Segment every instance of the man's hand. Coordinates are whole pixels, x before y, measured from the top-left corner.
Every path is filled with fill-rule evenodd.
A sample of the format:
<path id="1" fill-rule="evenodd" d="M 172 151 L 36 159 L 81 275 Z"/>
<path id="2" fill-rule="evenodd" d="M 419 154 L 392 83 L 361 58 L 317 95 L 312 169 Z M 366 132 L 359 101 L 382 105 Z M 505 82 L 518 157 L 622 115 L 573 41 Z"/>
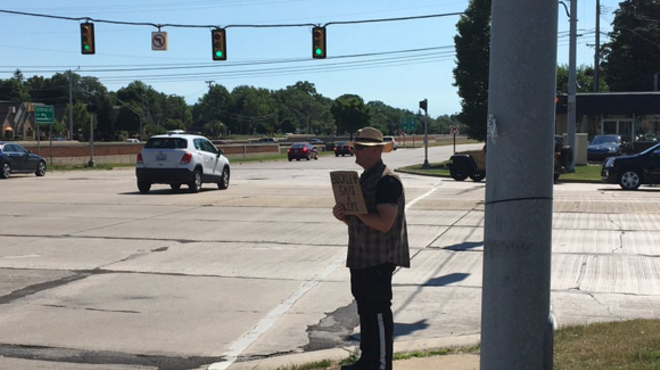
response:
<path id="1" fill-rule="evenodd" d="M 346 217 L 344 206 L 337 204 L 332 208 L 333 216 L 337 219 L 345 223 L 347 222 Z"/>

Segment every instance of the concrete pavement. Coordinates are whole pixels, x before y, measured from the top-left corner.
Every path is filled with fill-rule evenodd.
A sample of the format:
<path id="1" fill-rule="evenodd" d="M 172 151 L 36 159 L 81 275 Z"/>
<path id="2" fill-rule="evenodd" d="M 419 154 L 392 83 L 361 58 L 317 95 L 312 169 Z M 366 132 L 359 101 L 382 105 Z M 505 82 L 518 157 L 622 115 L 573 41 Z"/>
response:
<path id="1" fill-rule="evenodd" d="M 356 347 L 344 347 L 325 350 L 273 357 L 253 361 L 235 362 L 230 366 L 228 370 L 272 370 L 289 368 L 326 360 L 340 361 L 349 357 L 356 352 Z M 479 370 L 479 356 L 475 354 L 451 354 L 449 355 L 438 355 L 426 357 L 397 360 L 393 363 L 394 370 L 421 370 L 436 369 L 459 370 Z M 446 338 L 441 338 L 395 342 L 395 353 L 408 353 L 416 351 L 422 351 L 435 349 L 472 346 L 479 343 L 479 335 L 468 335 Z"/>

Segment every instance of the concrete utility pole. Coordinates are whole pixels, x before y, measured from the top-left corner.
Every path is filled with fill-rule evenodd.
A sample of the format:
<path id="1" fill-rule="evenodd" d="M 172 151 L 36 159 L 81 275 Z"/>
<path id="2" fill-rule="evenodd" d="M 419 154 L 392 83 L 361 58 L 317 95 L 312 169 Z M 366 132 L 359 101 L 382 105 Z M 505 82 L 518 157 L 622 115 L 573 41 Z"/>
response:
<path id="1" fill-rule="evenodd" d="M 69 124 L 70 136 L 68 140 L 73 141 L 74 134 L 73 129 L 73 107 L 72 92 L 73 84 L 72 71 L 68 69 L 69 94 Z"/>
<path id="2" fill-rule="evenodd" d="M 577 0 L 571 0 L 570 15 L 570 26 L 569 59 L 569 70 L 568 93 L 567 136 L 568 144 L 575 153 L 576 120 L 576 91 L 577 87 L 576 78 L 576 43 L 577 33 L 576 29 L 577 23 Z M 568 171 L 571 173 L 575 172 L 575 155 L 572 155 Z"/>
<path id="3" fill-rule="evenodd" d="M 596 0 L 596 23 L 595 44 L 594 67 L 594 76 L 593 91 L 598 93 L 599 89 L 599 65 L 600 55 L 599 57 L 600 49 L 600 0 Z"/>
<path id="4" fill-rule="evenodd" d="M 552 365 L 552 327 L 548 325 L 550 314 L 550 286 L 553 180 L 553 161 L 557 40 L 558 3 L 554 1 L 493 0 L 490 57 L 487 156 L 487 171 L 485 217 L 480 370 L 549 370 Z"/>

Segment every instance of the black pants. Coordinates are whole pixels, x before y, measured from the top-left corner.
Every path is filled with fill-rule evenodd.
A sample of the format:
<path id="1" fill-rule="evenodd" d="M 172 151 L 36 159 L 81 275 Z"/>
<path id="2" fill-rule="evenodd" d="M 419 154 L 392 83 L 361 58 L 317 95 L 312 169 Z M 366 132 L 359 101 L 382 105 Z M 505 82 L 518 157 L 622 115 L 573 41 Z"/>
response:
<path id="1" fill-rule="evenodd" d="M 392 370 L 393 342 L 393 317 L 391 309 L 392 291 L 392 275 L 395 268 L 395 264 L 383 264 L 361 269 L 351 269 L 351 291 L 356 301 L 360 318 L 361 339 L 360 343 L 361 357 L 357 364 L 359 370 Z"/>

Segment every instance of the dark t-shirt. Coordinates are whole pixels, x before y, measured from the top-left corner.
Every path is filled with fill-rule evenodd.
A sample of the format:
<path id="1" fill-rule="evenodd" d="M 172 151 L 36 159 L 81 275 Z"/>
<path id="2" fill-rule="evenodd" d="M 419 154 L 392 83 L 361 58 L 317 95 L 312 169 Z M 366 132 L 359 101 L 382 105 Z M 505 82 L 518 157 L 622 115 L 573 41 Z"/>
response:
<path id="1" fill-rule="evenodd" d="M 395 177 L 389 176 L 385 176 L 380 179 L 377 185 L 376 192 L 376 204 L 397 204 L 400 197 L 403 191 L 401 183 Z"/>

